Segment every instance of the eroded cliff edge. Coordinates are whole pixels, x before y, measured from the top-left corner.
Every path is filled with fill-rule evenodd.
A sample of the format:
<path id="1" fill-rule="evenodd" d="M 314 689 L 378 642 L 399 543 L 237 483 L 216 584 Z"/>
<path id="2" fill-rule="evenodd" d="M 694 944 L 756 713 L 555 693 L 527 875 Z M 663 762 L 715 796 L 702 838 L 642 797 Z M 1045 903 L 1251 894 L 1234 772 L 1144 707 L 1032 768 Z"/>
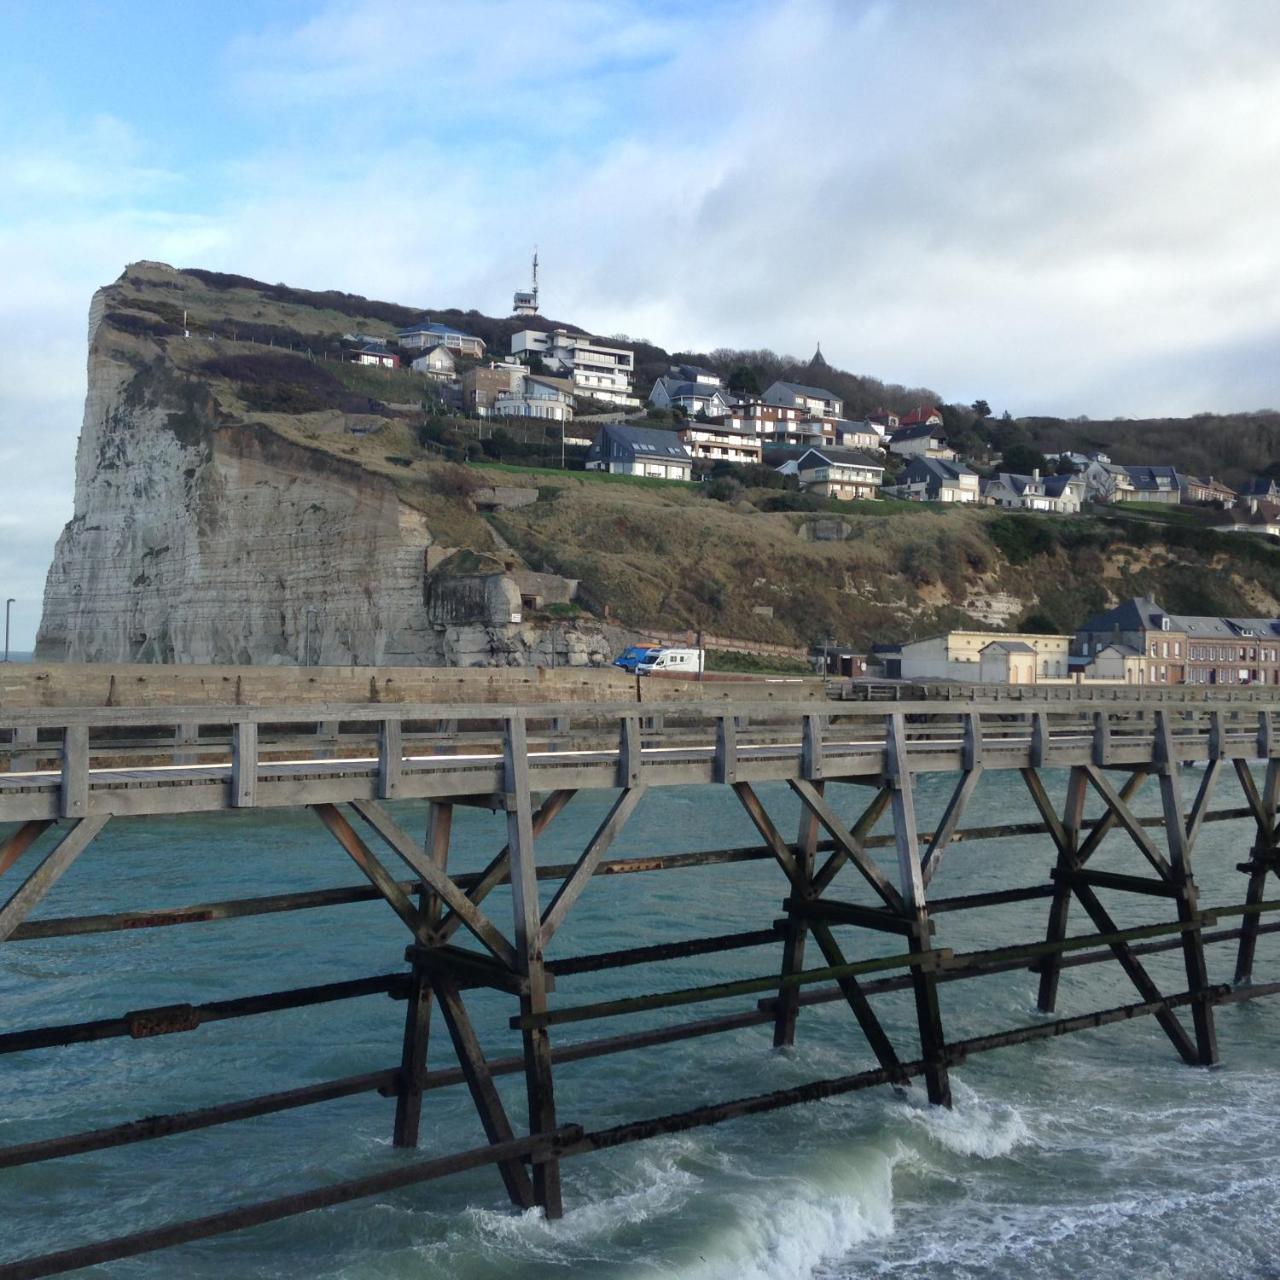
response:
<path id="1" fill-rule="evenodd" d="M 178 273 L 156 264 L 139 264 L 94 297 L 90 311 L 87 397 L 77 456 L 74 514 L 59 539 L 47 581 L 36 657 L 47 660 L 117 662 L 510 665 L 549 659 L 553 641 L 561 664 L 603 662 L 609 644 L 591 620 L 545 629 L 526 622 L 506 563 L 491 556 L 449 572 L 458 547 L 432 529 L 429 493 L 417 504 L 410 488 L 335 451 L 352 426 L 339 411 L 295 434 L 315 434 L 317 443 L 288 438 L 268 415 L 253 415 L 210 372 L 214 361 L 261 346 L 178 329 L 143 304 Z M 473 548 L 502 554 L 483 522 L 462 520 Z M 375 415 L 361 414 L 364 433 L 387 425 Z M 459 525 L 459 511 L 442 508 L 444 523 Z"/>

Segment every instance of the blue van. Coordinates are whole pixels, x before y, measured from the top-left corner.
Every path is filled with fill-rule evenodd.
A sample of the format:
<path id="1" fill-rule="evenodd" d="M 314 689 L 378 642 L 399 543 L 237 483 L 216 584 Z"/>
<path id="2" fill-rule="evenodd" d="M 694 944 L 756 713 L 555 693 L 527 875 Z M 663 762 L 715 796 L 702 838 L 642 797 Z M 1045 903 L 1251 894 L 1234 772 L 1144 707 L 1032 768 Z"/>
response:
<path id="1" fill-rule="evenodd" d="M 635 672 L 639 664 L 660 651 L 661 645 L 643 644 L 630 646 L 618 657 L 613 661 L 613 665 L 619 667 L 628 672 Z"/>

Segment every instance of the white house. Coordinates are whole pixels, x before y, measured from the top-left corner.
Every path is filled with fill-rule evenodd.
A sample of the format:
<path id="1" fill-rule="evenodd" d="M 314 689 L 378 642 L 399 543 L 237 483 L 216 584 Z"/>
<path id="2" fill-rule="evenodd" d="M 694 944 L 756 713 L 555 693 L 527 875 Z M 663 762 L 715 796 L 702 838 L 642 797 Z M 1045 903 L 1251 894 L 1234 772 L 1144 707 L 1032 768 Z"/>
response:
<path id="1" fill-rule="evenodd" d="M 979 476 L 962 462 L 916 456 L 898 474 L 894 488 L 895 495 L 909 500 L 951 503 L 976 503 L 980 498 Z"/>
<path id="2" fill-rule="evenodd" d="M 613 473 L 688 481 L 692 479 L 692 456 L 674 432 L 658 429 L 627 426 L 605 422 L 588 452 L 585 464 L 586 470 L 598 470 Z"/>
<path id="3" fill-rule="evenodd" d="M 439 344 L 413 360 L 411 366 L 413 370 L 428 376 L 445 380 L 453 377 L 457 368 L 457 361 L 453 353 L 444 344 Z"/>
<path id="4" fill-rule="evenodd" d="M 1085 486 L 1083 479 L 1074 475 L 1055 475 L 1043 477 L 1037 468 L 1030 476 L 1002 472 L 990 479 L 982 482 L 981 491 L 983 499 L 987 504 L 1015 510 L 1040 511 L 1062 514 L 1079 513 L 1084 498 Z"/>
<path id="5" fill-rule="evenodd" d="M 833 421 L 843 418 L 843 403 L 841 399 L 825 389 L 780 381 L 776 381 L 762 394 L 764 403 L 778 406 L 798 409 L 802 416 Z"/>
<path id="6" fill-rule="evenodd" d="M 781 474 L 795 476 L 803 488 L 818 495 L 844 500 L 877 498 L 883 480 L 884 462 L 881 457 L 860 451 L 824 445 L 820 447 L 771 447 L 765 451 L 765 461 Z"/>
<path id="7" fill-rule="evenodd" d="M 529 417 L 568 422 L 573 419 L 574 391 L 571 380 L 521 372 L 512 376 L 512 384 L 509 389 L 496 391 L 490 412 L 495 416 Z"/>
<path id="8" fill-rule="evenodd" d="M 891 435 L 888 447 L 890 452 L 905 457 L 921 456 L 952 461 L 956 456 L 955 452 L 949 448 L 947 438 L 941 426 L 931 423 L 923 423 L 901 428 Z"/>
<path id="9" fill-rule="evenodd" d="M 850 421 L 841 419 L 833 423 L 834 444 L 854 449 L 869 450 L 882 449 L 884 444 L 884 434 L 878 425 L 869 420 Z"/>
<path id="10" fill-rule="evenodd" d="M 635 358 L 630 350 L 612 346 L 594 337 L 558 329 L 550 333 L 536 330 L 523 330 L 511 335 L 511 352 L 514 357 L 538 356 L 552 373 L 565 373 L 571 378 L 576 393 L 625 408 L 638 408 L 641 402 L 631 393 Z"/>
<path id="11" fill-rule="evenodd" d="M 425 319 L 420 322 L 399 331 L 397 335 L 400 345 L 405 348 L 425 350 L 442 344 L 459 355 L 470 358 L 483 358 L 485 346 L 484 340 L 444 324 Z"/>
<path id="12" fill-rule="evenodd" d="M 649 395 L 649 403 L 659 409 L 679 408 L 692 417 L 700 413 L 712 418 L 726 418 L 730 412 L 729 395 L 718 385 L 707 382 L 665 376 L 657 379 Z"/>
<path id="13" fill-rule="evenodd" d="M 399 366 L 400 360 L 398 355 L 389 351 L 381 342 L 369 341 L 359 348 L 355 354 L 354 362 L 358 364 L 378 366 L 388 368 L 395 368 Z"/>

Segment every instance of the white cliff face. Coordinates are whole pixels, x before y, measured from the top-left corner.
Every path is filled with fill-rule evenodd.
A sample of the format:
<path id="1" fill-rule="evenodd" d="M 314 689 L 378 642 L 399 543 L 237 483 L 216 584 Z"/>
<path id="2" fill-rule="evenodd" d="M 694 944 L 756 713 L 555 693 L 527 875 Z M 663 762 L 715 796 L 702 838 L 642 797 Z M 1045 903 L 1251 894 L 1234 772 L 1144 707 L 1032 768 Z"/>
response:
<path id="1" fill-rule="evenodd" d="M 423 598 L 427 551 L 435 542 L 424 515 L 400 499 L 392 482 L 325 453 L 284 440 L 264 427 L 225 420 L 207 387 L 167 365 L 156 344 L 102 324 L 102 290 L 91 309 L 88 393 L 78 450 L 74 516 L 60 537 L 48 576 L 36 656 L 47 660 L 257 664 L 521 665 L 537 660 L 539 636 L 524 636 L 520 627 L 432 624 Z M 578 666 L 605 647 L 578 644 Z"/>

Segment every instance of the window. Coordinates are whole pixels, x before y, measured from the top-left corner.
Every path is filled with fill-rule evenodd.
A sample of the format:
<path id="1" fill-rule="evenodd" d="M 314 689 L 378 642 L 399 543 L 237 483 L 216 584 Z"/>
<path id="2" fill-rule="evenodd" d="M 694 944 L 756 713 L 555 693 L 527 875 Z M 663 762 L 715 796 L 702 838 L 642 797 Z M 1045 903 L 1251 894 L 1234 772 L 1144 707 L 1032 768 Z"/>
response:
<path id="1" fill-rule="evenodd" d="M 1174 642 L 1174 657 L 1181 657 L 1181 642 Z"/>
<path id="2" fill-rule="evenodd" d="M 1161 656 L 1168 659 L 1170 650 L 1168 641 L 1164 641 L 1162 645 L 1162 652 Z"/>

